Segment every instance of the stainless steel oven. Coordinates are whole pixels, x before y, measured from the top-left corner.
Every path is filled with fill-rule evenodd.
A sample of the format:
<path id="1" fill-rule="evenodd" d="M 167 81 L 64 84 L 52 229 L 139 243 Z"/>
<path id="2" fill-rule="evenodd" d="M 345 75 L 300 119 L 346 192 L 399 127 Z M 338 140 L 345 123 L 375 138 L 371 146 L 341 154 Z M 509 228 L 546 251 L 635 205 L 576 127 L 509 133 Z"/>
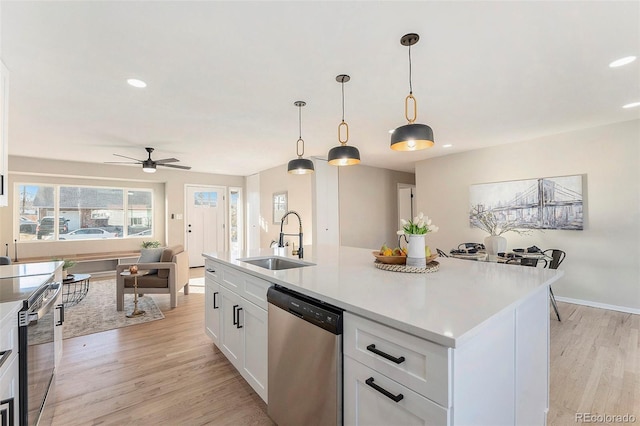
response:
<path id="1" fill-rule="evenodd" d="M 19 380 L 20 424 L 26 426 L 37 425 L 44 409 L 54 375 L 55 363 L 55 308 L 63 309 L 63 307 L 54 305 L 63 286 L 51 277 L 34 291 L 23 303 L 23 307 L 19 314 Z M 63 319 L 63 311 L 59 316 Z"/>

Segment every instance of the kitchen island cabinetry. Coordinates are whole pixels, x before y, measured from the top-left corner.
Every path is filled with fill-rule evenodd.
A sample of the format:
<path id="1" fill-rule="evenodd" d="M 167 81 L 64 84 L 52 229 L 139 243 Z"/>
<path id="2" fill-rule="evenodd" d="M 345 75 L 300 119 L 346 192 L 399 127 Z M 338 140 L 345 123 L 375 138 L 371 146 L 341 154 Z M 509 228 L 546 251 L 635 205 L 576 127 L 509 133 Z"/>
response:
<path id="1" fill-rule="evenodd" d="M 0 303 L 0 416 L 3 420 L 2 424 L 18 424 L 19 400 L 19 365 L 18 342 L 18 312 L 21 306 L 21 302 L 10 302 L 6 303 Z"/>
<path id="2" fill-rule="evenodd" d="M 205 265 L 205 301 L 205 328 L 207 333 L 218 347 L 262 399 L 267 403 L 267 310 L 266 293 L 270 283 L 239 271 L 231 269 L 207 258 Z"/>
<path id="3" fill-rule="evenodd" d="M 221 294 L 235 288 L 236 298 L 228 294 L 228 310 L 241 305 L 240 324 L 250 324 L 244 305 L 249 297 L 255 297 L 260 310 L 266 309 L 259 283 L 267 286 L 274 284 L 344 310 L 343 363 L 343 418 L 346 425 L 387 424 L 490 425 L 545 425 L 548 406 L 549 368 L 549 304 L 548 287 L 563 275 L 562 271 L 452 259 L 439 259 L 440 268 L 436 273 L 406 274 L 376 269 L 370 250 L 347 247 L 305 248 L 305 265 L 274 271 L 241 260 L 274 256 L 273 250 L 263 249 L 229 253 L 204 254 L 207 259 L 221 268 Z M 262 333 L 244 333 L 244 340 L 231 352 L 241 354 L 252 341 L 266 348 L 266 317 Z M 226 327 L 222 325 L 220 341 L 223 348 Z M 227 279 L 236 282 L 225 285 Z"/>

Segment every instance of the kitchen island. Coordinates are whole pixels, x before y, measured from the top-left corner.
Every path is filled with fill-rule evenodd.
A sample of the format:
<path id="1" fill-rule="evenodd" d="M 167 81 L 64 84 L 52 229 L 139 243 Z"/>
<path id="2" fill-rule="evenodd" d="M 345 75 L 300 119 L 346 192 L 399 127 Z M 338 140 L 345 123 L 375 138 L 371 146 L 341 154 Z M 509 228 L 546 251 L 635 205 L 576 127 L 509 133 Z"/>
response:
<path id="1" fill-rule="evenodd" d="M 344 247 L 305 247 L 305 260 L 311 265 L 283 270 L 270 270 L 239 260 L 283 254 L 282 249 L 265 249 L 234 253 L 206 253 L 207 311 L 207 332 L 237 368 L 266 401 L 266 369 L 255 354 L 263 347 L 266 355 L 266 333 L 255 332 L 266 329 L 266 287 L 276 284 L 344 309 L 344 423 L 350 424 L 421 419 L 441 424 L 545 424 L 548 404 L 549 285 L 562 276 L 562 271 L 444 258 L 437 258 L 441 265 L 437 272 L 422 274 L 391 272 L 375 268 L 372 250 Z M 239 337 L 233 350 L 226 349 L 224 316 L 220 328 L 215 326 L 216 314 L 224 315 L 225 295 L 236 298 L 228 303 L 243 307 L 247 322 L 245 335 Z M 398 357 L 401 351 L 405 361 L 399 364 L 377 355 L 368 349 L 375 339 L 375 347 Z M 374 375 L 390 395 L 404 395 L 397 403 L 365 382 Z M 210 308 L 221 304 L 222 312 L 213 312 Z M 249 330 L 251 324 L 260 324 L 255 330 Z"/>

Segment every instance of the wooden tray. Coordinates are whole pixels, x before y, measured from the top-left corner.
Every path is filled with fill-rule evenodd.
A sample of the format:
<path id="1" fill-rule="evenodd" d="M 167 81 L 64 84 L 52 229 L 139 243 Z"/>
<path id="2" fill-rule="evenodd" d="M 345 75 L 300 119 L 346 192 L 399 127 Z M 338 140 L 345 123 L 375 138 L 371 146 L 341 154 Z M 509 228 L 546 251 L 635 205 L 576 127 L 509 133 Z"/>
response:
<path id="1" fill-rule="evenodd" d="M 406 256 L 384 256 L 379 254 L 379 251 L 373 251 L 372 253 L 378 262 L 383 264 L 406 265 Z M 427 258 L 425 262 L 429 263 L 439 256 L 437 255 L 432 255 Z"/>
<path id="2" fill-rule="evenodd" d="M 377 261 L 373 264 L 377 267 L 376 268 L 384 270 L 396 272 L 413 273 L 428 273 L 435 272 L 439 270 L 439 262 L 433 260 L 427 263 L 426 267 L 410 267 L 405 265 L 391 264 L 387 264 L 381 263 Z"/>

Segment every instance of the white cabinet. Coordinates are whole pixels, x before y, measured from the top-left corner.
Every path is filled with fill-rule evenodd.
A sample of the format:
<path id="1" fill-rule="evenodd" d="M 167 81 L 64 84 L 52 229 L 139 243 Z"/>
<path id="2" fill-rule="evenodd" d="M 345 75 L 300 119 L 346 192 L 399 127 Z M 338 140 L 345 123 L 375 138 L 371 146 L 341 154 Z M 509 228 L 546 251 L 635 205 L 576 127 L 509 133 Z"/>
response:
<path id="1" fill-rule="evenodd" d="M 0 64 L 0 206 L 8 206 L 8 128 L 7 124 L 8 120 L 8 107 L 9 85 L 9 74 L 7 69 L 1 61 Z"/>
<path id="2" fill-rule="evenodd" d="M 549 303 L 547 287 L 541 286 L 516 306 L 495 315 L 474 329 L 468 338 L 459 340 L 455 348 L 448 348 L 347 312 L 344 316 L 344 424 L 349 425 L 392 424 L 419 425 L 427 424 L 450 425 L 545 425 L 548 406 Z"/>
<path id="3" fill-rule="evenodd" d="M 220 325 L 220 285 L 212 278 L 208 276 L 209 274 L 205 273 L 205 320 L 205 332 L 213 341 L 219 347 Z"/>
<path id="4" fill-rule="evenodd" d="M 61 289 L 55 302 L 55 310 L 54 319 L 55 323 L 54 334 L 54 359 L 55 369 L 57 370 L 59 366 L 60 362 L 62 358 L 63 348 L 63 339 L 64 317 L 64 306 L 62 302 L 62 297 L 63 291 Z"/>
<path id="5" fill-rule="evenodd" d="M 444 425 L 449 424 L 448 411 L 444 408 L 415 392 L 372 369 L 346 356 L 344 360 L 344 425 L 410 425 L 414 424 L 435 425 Z"/>
<path id="6" fill-rule="evenodd" d="M 266 292 L 270 284 L 266 281 L 207 259 L 205 267 L 205 331 L 223 353 L 263 400 L 267 402 L 267 332 L 268 334 Z"/>
<path id="7" fill-rule="evenodd" d="M 2 424 L 18 424 L 19 414 L 19 359 L 18 352 L 19 348 L 18 343 L 18 314 L 21 304 L 20 302 L 0 303 L 0 412 L 0 418 L 2 418 Z M 13 414 L 13 419 L 8 421 L 10 414 Z"/>

